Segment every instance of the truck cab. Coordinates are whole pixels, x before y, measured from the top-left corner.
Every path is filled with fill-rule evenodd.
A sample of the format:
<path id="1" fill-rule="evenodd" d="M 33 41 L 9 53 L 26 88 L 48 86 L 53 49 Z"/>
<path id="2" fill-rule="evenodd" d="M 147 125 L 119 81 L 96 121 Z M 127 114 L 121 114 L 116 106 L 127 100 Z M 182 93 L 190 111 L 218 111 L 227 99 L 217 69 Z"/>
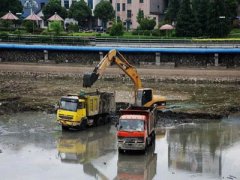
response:
<path id="1" fill-rule="evenodd" d="M 118 149 L 120 153 L 126 150 L 141 150 L 145 151 L 147 147 L 153 143 L 155 139 L 155 109 L 151 108 L 143 107 L 134 107 L 136 108 L 131 107 L 131 108 L 124 110 L 120 111 L 121 115 L 118 122 L 117 126 L 118 148 Z"/>
<path id="2" fill-rule="evenodd" d="M 72 126 L 80 126 L 81 124 L 81 120 L 86 117 L 86 100 L 84 99 L 82 99 L 77 96 L 70 95 L 68 96 L 64 96 L 60 99 L 59 104 L 59 108 L 57 112 L 57 120 L 61 125 L 62 123 L 62 127 L 65 128 Z"/>

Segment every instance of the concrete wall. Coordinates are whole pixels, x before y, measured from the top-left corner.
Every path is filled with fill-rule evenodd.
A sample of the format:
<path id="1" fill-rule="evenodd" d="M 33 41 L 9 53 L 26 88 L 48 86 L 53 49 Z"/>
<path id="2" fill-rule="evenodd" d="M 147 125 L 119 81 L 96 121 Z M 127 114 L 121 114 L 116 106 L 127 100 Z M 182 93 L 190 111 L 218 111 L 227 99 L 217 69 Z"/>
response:
<path id="1" fill-rule="evenodd" d="M 224 67 L 229 68 L 240 67 L 240 54 L 179 54 L 157 53 L 122 53 L 130 63 L 136 66 L 151 66 L 155 68 L 168 67 L 174 68 L 175 67 Z M 0 49 L 0 62 L 27 62 L 34 63 L 38 62 L 57 63 L 68 63 L 91 64 L 97 64 L 100 60 L 106 53 L 104 51 L 103 53 L 95 51 L 96 52 L 74 51 L 53 51 L 31 50 L 25 51 L 27 50 Z"/>

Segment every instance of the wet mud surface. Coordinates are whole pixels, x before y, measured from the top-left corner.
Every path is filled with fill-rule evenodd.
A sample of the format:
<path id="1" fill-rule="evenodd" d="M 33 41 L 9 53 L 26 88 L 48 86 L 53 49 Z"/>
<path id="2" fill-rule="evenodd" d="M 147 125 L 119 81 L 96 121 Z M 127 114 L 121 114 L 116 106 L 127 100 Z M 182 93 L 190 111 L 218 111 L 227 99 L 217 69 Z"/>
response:
<path id="1" fill-rule="evenodd" d="M 155 144 L 149 148 L 145 154 L 138 152 L 127 152 L 123 154 L 118 153 L 117 149 L 116 128 L 111 124 L 93 128 L 90 128 L 85 131 L 72 131 L 62 132 L 61 127 L 57 124 L 55 115 L 39 112 L 25 112 L 8 115 L 0 116 L 0 171 L 2 180 L 15 179 L 35 180 L 46 179 L 117 179 L 157 179 L 181 179 L 179 180 L 202 179 L 206 180 L 215 179 L 240 179 L 240 174 L 239 170 L 240 162 L 239 154 L 240 142 L 240 114 L 235 114 L 221 120 L 221 122 L 209 123 L 194 123 L 177 125 L 172 127 L 157 130 Z"/>
<path id="2" fill-rule="evenodd" d="M 0 74 L 0 115 L 9 114 L 27 111 L 42 111 L 50 113 L 55 112 L 57 102 L 61 96 L 70 93 L 78 93 L 82 90 L 87 91 L 93 91 L 97 89 L 104 91 L 116 91 L 116 100 L 119 107 L 123 106 L 134 101 L 133 84 L 118 68 L 111 68 L 107 70 L 106 75 L 96 82 L 91 90 L 82 87 L 82 76 L 84 72 L 93 70 L 93 67 L 71 67 L 62 65 L 58 66 L 42 65 L 16 64 L 15 66 L 10 64 L 0 64 L 1 69 Z M 187 122 L 197 122 L 200 120 L 219 119 L 227 116 L 231 113 L 240 111 L 240 86 L 239 82 L 240 78 L 240 74 L 238 70 L 208 70 L 186 69 L 188 70 L 178 69 L 169 70 L 163 69 L 144 69 L 140 68 L 139 72 L 142 78 L 143 86 L 153 88 L 155 94 L 166 96 L 168 100 L 167 105 L 167 111 L 163 113 L 159 116 L 159 120 L 167 125 L 176 124 Z"/>

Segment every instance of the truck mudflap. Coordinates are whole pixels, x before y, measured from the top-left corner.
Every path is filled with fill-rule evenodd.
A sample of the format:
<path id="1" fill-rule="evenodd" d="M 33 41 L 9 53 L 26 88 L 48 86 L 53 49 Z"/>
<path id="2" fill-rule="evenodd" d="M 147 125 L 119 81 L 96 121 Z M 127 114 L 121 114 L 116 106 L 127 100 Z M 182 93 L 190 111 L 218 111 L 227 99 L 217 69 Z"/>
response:
<path id="1" fill-rule="evenodd" d="M 146 144 L 144 143 L 135 143 L 137 142 L 133 143 L 129 143 L 122 141 L 124 142 L 118 142 L 118 149 L 123 150 L 145 150 L 146 146 Z"/>

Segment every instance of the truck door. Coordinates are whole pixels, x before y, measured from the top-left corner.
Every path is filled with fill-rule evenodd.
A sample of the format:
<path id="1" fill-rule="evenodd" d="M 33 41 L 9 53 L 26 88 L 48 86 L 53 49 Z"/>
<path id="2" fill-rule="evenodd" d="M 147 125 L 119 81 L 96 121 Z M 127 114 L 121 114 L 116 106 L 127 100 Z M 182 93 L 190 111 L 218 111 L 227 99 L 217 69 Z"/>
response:
<path id="1" fill-rule="evenodd" d="M 80 120 L 84 117 L 86 117 L 86 110 L 85 101 L 81 100 L 79 100 L 77 108 L 77 115 L 79 120 Z"/>

